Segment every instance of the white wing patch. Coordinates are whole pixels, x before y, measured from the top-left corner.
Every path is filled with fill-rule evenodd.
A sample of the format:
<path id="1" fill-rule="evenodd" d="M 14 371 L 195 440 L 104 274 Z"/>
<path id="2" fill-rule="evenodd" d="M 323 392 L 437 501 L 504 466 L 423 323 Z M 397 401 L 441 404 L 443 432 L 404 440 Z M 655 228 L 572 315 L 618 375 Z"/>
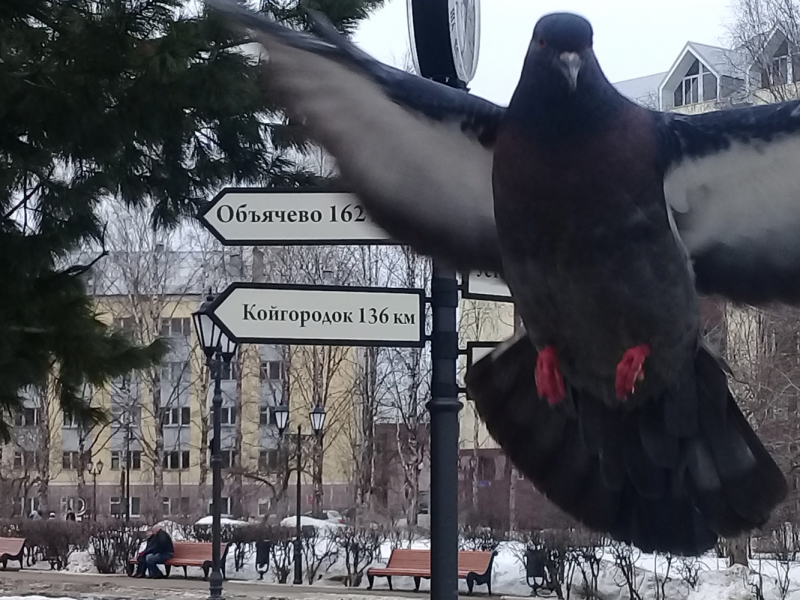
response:
<path id="1" fill-rule="evenodd" d="M 784 237 L 790 230 L 795 236 L 800 230 L 800 135 L 787 135 L 768 141 L 753 139 L 746 142 L 732 141 L 728 149 L 696 158 L 686 158 L 666 174 L 664 185 L 665 196 L 669 205 L 676 213 L 681 238 L 689 252 L 696 253 L 714 245 L 733 247 L 768 245 L 778 237 Z"/>

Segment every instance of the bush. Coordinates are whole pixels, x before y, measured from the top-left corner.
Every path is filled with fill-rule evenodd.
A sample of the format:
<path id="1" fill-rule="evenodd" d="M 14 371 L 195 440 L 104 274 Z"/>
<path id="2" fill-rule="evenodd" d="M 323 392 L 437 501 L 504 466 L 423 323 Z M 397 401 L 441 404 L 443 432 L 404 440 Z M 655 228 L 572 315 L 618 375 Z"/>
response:
<path id="1" fill-rule="evenodd" d="M 365 569 L 376 560 L 380 559 L 381 546 L 387 537 L 385 529 L 378 527 L 354 527 L 350 526 L 339 528 L 334 534 L 340 548 L 344 551 L 344 555 L 347 574 L 344 585 L 351 587 L 356 587 L 360 586 Z"/>
<path id="2" fill-rule="evenodd" d="M 459 538 L 459 549 L 471 551 L 491 551 L 495 550 L 504 537 L 503 532 L 489 527 L 474 526 L 468 524 L 461 527 Z"/>
<path id="3" fill-rule="evenodd" d="M 88 550 L 89 536 L 88 526 L 84 523 L 51 519 L 52 520 L 25 520 L 19 521 L 16 535 L 27 539 L 27 545 L 44 560 L 50 562 L 52 568 L 62 570 L 67 566 L 70 554 L 76 550 Z"/>
<path id="4" fill-rule="evenodd" d="M 118 520 L 110 520 L 102 522 L 92 523 L 91 532 L 91 545 L 94 563 L 99 573 L 108 574 L 123 572 L 127 569 L 129 559 L 136 555 L 138 549 L 145 537 L 144 532 L 130 526 L 126 527 L 125 523 Z"/>

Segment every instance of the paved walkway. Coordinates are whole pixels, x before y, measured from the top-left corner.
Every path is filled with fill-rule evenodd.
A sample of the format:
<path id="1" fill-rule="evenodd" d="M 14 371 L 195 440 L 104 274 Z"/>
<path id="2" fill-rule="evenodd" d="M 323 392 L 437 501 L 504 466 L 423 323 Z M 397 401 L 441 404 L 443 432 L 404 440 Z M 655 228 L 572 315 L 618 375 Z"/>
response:
<path id="1" fill-rule="evenodd" d="M 70 573 L 32 569 L 27 569 L 20 571 L 0 571 L 0 596 L 34 594 L 80 598 L 84 600 L 98 599 L 123 600 L 206 600 L 208 596 L 208 582 L 198 579 L 184 579 L 181 574 L 174 574 L 171 578 L 155 580 L 131 578 L 124 575 L 107 575 Z M 356 589 L 328 585 L 300 586 L 274 584 L 257 581 L 225 580 L 222 594 L 226 600 L 335 600 L 389 600 L 412 598 L 419 600 L 427 598 L 427 594 L 400 591 Z"/>

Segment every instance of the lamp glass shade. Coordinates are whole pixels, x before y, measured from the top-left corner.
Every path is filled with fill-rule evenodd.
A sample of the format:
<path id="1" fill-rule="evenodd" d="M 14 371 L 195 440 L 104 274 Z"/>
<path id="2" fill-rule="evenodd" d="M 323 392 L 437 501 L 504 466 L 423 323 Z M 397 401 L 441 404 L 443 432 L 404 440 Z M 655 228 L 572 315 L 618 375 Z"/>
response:
<path id="1" fill-rule="evenodd" d="M 275 419 L 276 425 L 280 434 L 283 434 L 288 424 L 289 415 L 289 411 L 288 406 L 284 405 L 278 405 L 273 408 L 273 414 Z"/>
<path id="2" fill-rule="evenodd" d="M 316 406 L 310 413 L 310 419 L 312 428 L 315 434 L 319 435 L 323 429 L 326 415 L 325 409 L 320 406 Z"/>
<path id="3" fill-rule="evenodd" d="M 220 337 L 224 334 L 216 324 L 209 314 L 209 309 L 213 300 L 213 296 L 208 296 L 205 301 L 192 315 L 192 317 L 200 345 L 207 357 L 210 359 L 220 343 Z"/>

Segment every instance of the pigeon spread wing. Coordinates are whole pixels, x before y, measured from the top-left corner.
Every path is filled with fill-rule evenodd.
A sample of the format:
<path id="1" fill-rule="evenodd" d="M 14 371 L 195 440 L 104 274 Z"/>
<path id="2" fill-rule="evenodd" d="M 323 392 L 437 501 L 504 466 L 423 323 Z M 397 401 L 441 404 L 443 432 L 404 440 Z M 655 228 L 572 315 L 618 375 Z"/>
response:
<path id="1" fill-rule="evenodd" d="M 800 302 L 800 101 L 757 106 L 695 115 L 664 114 L 661 128 L 665 165 L 664 191 L 680 236 L 693 261 L 697 288 L 702 293 L 723 295 L 736 301 L 758 304 L 771 301 Z"/>
<path id="2" fill-rule="evenodd" d="M 462 269 L 502 271 L 495 224 L 491 183 L 492 147 L 505 109 L 477 97 L 381 64 L 352 45 L 321 17 L 313 14 L 313 35 L 290 30 L 242 7 L 232 0 L 214 0 L 211 4 L 254 33 L 268 53 L 269 87 L 278 93 L 289 114 L 303 122 L 313 140 L 320 142 L 335 158 L 348 187 L 358 195 L 374 220 L 397 240 Z"/>

